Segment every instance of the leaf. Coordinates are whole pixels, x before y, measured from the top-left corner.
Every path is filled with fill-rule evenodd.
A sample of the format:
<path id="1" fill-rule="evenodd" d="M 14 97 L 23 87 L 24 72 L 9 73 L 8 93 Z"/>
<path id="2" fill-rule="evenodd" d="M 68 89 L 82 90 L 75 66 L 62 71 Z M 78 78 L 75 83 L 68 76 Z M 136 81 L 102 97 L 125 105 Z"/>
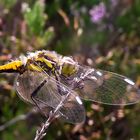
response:
<path id="1" fill-rule="evenodd" d="M 29 7 L 24 13 L 24 17 L 29 29 L 29 33 L 32 35 L 37 35 L 37 36 L 42 34 L 43 33 L 43 29 L 45 24 L 45 21 L 47 17 L 44 12 L 44 4 L 39 2 L 38 0 L 33 6 L 31 9 Z"/>

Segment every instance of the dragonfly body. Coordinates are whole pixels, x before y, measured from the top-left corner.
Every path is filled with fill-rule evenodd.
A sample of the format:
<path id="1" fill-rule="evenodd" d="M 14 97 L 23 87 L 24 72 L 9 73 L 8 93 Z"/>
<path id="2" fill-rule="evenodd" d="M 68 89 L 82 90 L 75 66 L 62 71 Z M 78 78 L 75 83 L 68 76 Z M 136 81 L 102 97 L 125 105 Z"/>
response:
<path id="1" fill-rule="evenodd" d="M 27 70 L 38 71 L 42 71 L 42 69 L 46 71 L 47 73 L 51 73 L 53 74 L 55 70 L 58 74 L 61 74 L 66 77 L 70 76 L 75 73 L 76 73 L 77 67 L 77 62 L 76 62 L 71 58 L 73 57 L 63 57 L 63 56 L 56 53 L 52 51 L 48 51 L 42 50 L 44 51 L 37 51 L 34 53 L 28 53 L 28 55 L 26 56 L 22 56 L 17 60 L 10 62 L 7 64 L 0 66 L 0 73 L 5 72 L 13 72 L 22 73 Z M 37 63 L 39 65 L 36 65 Z M 36 64 L 35 63 L 36 61 Z"/>
<path id="2" fill-rule="evenodd" d="M 74 61 L 72 57 L 63 56 L 51 51 L 47 51 L 43 50 L 44 51 L 37 51 L 34 53 L 30 53 L 26 56 L 22 56 L 17 60 L 11 62 L 0 67 L 0 72 L 15 72 L 19 73 L 15 83 L 15 87 L 17 90 L 19 95 L 23 100 L 31 103 L 39 107 L 42 112 L 46 115 L 47 111 L 47 107 L 56 108 L 63 99 L 69 94 L 68 99 L 64 103 L 60 110 L 59 115 L 65 120 L 69 122 L 75 123 L 84 121 L 85 115 L 83 104 L 81 99 L 85 99 L 106 104 L 115 105 L 123 105 L 134 104 L 140 100 L 140 90 L 133 81 L 126 77 L 118 74 L 106 71 L 94 69 L 89 67 L 83 67 L 78 64 L 78 62 Z"/>

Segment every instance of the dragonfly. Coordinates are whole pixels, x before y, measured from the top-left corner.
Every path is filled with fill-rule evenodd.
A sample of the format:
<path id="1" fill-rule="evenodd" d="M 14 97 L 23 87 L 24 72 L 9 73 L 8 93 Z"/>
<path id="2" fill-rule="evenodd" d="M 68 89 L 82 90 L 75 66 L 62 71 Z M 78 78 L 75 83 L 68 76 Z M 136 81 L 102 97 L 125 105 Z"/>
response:
<path id="1" fill-rule="evenodd" d="M 137 103 L 140 99 L 140 90 L 138 86 L 130 79 L 126 77 L 112 72 L 101 70 L 96 69 L 86 66 L 82 66 L 76 61 L 71 57 L 67 56 L 63 56 L 53 51 L 41 50 L 42 51 L 30 52 L 25 56 L 21 55 L 18 60 L 14 60 L 4 65 L 0 65 L 0 73 L 8 72 L 11 73 L 18 73 L 15 82 L 15 88 L 20 98 L 26 102 L 38 107 L 43 115 L 48 116 L 48 112 L 52 109 L 56 109 L 61 102 L 63 101 L 62 105 L 57 113 L 62 120 L 72 123 L 79 123 L 84 122 L 85 118 L 85 109 L 83 104 L 83 100 L 88 100 L 100 103 L 111 105 L 128 105 Z"/>

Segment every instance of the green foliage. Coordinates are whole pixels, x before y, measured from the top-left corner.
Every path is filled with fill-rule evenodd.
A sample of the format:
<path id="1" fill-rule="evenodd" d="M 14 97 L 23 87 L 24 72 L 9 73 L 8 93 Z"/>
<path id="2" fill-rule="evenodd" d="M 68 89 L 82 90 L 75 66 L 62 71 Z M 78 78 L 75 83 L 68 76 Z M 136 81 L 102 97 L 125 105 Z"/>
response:
<path id="1" fill-rule="evenodd" d="M 9 9 L 10 8 L 13 6 L 14 6 L 14 4 L 18 1 L 16 0 L 0 0 L 0 4 L 4 6 L 4 7 Z"/>
<path id="2" fill-rule="evenodd" d="M 37 35 L 38 36 L 43 34 L 43 31 L 45 23 L 47 17 L 48 16 L 44 14 L 44 7 L 43 3 L 42 3 L 38 1 L 36 1 L 33 6 L 33 7 L 31 8 L 27 7 L 29 8 L 25 9 L 24 14 L 25 22 L 27 23 L 29 30 L 29 35 L 30 33 L 33 37 L 33 35 Z"/>
<path id="3" fill-rule="evenodd" d="M 139 4 L 140 6 L 140 1 L 138 0 L 136 0 L 134 4 L 132 5 L 133 6 L 128 9 L 130 10 L 126 10 L 126 12 L 121 16 L 117 17 L 117 21 L 116 19 L 118 26 L 119 26 L 123 28 L 123 30 L 124 30 L 129 33 L 133 30 L 137 30 L 138 25 L 139 27 L 140 21 L 140 17 L 139 19 L 140 15 L 140 9 Z"/>

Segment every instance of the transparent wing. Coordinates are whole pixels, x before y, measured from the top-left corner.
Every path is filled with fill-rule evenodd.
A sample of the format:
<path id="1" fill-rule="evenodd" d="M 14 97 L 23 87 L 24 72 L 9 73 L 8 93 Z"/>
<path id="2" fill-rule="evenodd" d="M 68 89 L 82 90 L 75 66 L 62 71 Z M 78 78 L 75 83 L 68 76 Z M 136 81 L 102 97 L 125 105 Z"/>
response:
<path id="1" fill-rule="evenodd" d="M 61 118 L 65 121 L 73 123 L 80 123 L 85 121 L 85 108 L 84 108 L 80 99 L 79 96 L 76 96 L 75 98 L 72 96 L 71 96 L 68 101 L 64 104 L 60 110 L 60 112 Z"/>
<path id="2" fill-rule="evenodd" d="M 51 77 L 42 72 L 28 71 L 25 72 L 17 77 L 15 84 L 15 86 L 17 90 L 20 97 L 25 101 L 38 106 L 44 115 L 48 116 L 48 107 L 55 109 L 64 97 L 70 92 L 71 92 L 70 96 L 68 98 L 61 108 L 60 109 L 59 115 L 66 121 L 73 123 L 78 123 L 84 121 L 85 115 L 84 106 L 83 108 L 82 102 L 79 97 L 76 93 L 64 85 L 61 84 Z M 31 97 L 31 96 L 33 96 L 34 102 Z M 46 113 L 45 111 L 46 108 Z"/>
<path id="3" fill-rule="evenodd" d="M 89 68 L 80 67 L 76 77 L 74 81 L 77 81 L 77 84 L 75 89 L 81 98 L 91 100 L 93 101 L 102 103 L 106 104 L 115 105 L 123 105 L 132 104 L 138 102 L 140 99 L 140 91 L 139 89 L 133 81 L 126 77 L 118 74 L 106 71 L 93 69 Z"/>

